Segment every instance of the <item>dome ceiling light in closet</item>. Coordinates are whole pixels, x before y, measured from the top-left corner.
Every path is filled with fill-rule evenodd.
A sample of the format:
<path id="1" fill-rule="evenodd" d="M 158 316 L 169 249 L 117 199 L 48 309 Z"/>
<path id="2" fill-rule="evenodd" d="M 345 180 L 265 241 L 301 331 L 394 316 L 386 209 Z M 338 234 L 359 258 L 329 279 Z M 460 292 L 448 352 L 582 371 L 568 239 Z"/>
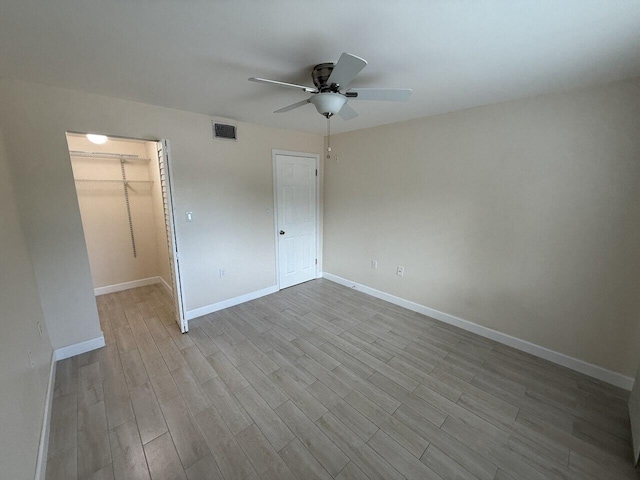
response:
<path id="1" fill-rule="evenodd" d="M 107 142 L 108 138 L 107 136 L 98 134 L 92 134 L 90 133 L 86 135 L 86 136 L 89 141 L 95 144 L 101 145 Z"/>

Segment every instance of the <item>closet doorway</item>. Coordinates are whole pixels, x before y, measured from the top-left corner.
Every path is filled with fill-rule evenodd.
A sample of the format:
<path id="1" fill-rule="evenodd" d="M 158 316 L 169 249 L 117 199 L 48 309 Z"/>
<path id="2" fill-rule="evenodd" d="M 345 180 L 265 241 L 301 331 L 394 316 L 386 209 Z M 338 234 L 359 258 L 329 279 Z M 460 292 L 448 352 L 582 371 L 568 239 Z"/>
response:
<path id="1" fill-rule="evenodd" d="M 144 287 L 153 300 L 155 311 L 163 322 L 176 321 L 183 334 L 189 329 L 184 313 L 177 245 L 172 202 L 169 150 L 167 140 L 153 141 L 71 132 L 67 132 L 67 141 L 89 258 L 94 289 L 96 296 Z"/>

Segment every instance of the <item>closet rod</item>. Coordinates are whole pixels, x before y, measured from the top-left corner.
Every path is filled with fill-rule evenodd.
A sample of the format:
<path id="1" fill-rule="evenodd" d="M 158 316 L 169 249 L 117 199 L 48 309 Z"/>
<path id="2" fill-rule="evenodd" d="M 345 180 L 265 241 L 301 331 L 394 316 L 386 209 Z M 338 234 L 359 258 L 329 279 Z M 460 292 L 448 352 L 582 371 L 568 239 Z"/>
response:
<path id="1" fill-rule="evenodd" d="M 97 158 L 113 159 L 123 161 L 135 161 L 148 162 L 151 160 L 148 158 L 143 158 L 137 155 L 129 154 L 124 154 L 96 152 L 88 152 L 84 151 L 72 150 L 69 154 L 74 157 Z"/>
<path id="2" fill-rule="evenodd" d="M 155 182 L 148 180 L 119 180 L 97 179 L 88 179 L 85 178 L 81 179 L 73 179 L 79 183 L 93 183 L 116 184 L 121 184 L 123 183 L 128 184 L 132 183 L 133 184 L 152 184 Z"/>

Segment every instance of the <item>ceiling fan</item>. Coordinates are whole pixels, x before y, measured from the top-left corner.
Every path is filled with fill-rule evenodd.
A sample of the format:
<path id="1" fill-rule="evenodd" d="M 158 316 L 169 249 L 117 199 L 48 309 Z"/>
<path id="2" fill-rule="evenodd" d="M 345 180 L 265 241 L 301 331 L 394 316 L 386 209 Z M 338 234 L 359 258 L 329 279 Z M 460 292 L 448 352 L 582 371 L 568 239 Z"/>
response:
<path id="1" fill-rule="evenodd" d="M 366 60 L 346 52 L 341 55 L 336 64 L 332 63 L 322 63 L 315 66 L 311 74 L 315 88 L 301 85 L 255 77 L 249 78 L 250 81 L 272 84 L 290 88 L 294 88 L 313 95 L 307 99 L 300 101 L 275 111 L 274 113 L 284 113 L 312 102 L 318 112 L 327 118 L 337 114 L 344 120 L 349 120 L 358 116 L 357 112 L 347 104 L 349 99 L 360 100 L 408 101 L 412 93 L 412 89 L 362 88 L 348 88 L 355 77 L 367 64 Z"/>

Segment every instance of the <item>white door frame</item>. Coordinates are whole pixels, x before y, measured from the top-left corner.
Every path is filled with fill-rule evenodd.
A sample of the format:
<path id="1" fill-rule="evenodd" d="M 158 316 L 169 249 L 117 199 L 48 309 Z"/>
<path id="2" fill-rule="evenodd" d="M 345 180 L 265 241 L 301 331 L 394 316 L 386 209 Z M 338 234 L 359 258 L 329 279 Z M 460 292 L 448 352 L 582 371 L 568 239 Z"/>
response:
<path id="1" fill-rule="evenodd" d="M 316 257 L 318 261 L 315 266 L 315 278 L 319 278 L 319 266 L 321 262 L 320 241 L 320 181 L 320 155 L 312 153 L 272 149 L 272 156 L 273 186 L 273 197 L 274 205 L 273 209 L 274 221 L 275 260 L 276 282 L 278 290 L 280 290 L 279 251 L 278 216 L 278 200 L 277 195 L 278 189 L 276 159 L 276 155 L 299 157 L 310 158 L 315 160 L 316 169 L 317 173 L 315 182 L 316 192 L 315 206 L 316 226 Z"/>

